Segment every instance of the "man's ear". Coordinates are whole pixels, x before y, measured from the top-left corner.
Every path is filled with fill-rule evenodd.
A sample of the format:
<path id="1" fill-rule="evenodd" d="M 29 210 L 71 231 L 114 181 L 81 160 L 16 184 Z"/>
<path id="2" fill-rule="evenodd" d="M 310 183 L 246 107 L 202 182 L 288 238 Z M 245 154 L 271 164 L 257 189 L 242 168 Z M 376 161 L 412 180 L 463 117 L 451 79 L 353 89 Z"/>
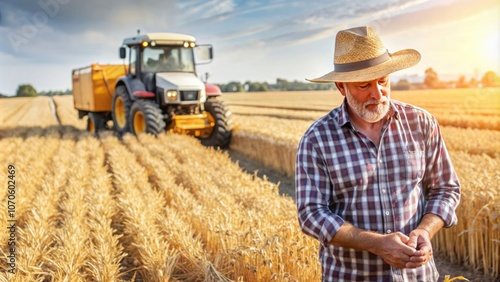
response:
<path id="1" fill-rule="evenodd" d="M 335 82 L 335 84 L 338 90 L 341 92 L 342 96 L 345 96 L 345 84 L 340 82 Z"/>

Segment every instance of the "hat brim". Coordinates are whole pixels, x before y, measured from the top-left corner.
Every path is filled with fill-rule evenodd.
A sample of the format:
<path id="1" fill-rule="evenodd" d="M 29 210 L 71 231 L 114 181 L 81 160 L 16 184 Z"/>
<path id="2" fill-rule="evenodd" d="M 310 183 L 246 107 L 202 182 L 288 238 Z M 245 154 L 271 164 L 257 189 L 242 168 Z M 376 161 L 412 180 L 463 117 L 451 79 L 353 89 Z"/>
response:
<path id="1" fill-rule="evenodd" d="M 374 80 L 394 72 L 414 66 L 419 62 L 421 57 L 418 51 L 411 49 L 406 49 L 390 54 L 389 60 L 381 64 L 360 70 L 345 72 L 336 72 L 335 70 L 315 79 L 305 79 L 309 81 L 321 83 L 340 82 L 361 82 Z"/>

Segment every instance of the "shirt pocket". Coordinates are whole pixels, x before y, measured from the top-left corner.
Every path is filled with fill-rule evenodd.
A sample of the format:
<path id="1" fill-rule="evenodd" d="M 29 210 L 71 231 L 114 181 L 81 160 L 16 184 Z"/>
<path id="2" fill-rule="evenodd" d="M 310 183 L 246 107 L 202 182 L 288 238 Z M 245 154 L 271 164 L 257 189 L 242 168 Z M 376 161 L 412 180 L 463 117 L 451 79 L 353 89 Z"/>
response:
<path id="1" fill-rule="evenodd" d="M 404 151 L 405 164 L 405 168 L 402 175 L 404 179 L 409 180 L 418 180 L 422 179 L 425 169 L 425 162 L 424 151 L 420 149 L 416 149 L 414 150 L 410 150 Z"/>

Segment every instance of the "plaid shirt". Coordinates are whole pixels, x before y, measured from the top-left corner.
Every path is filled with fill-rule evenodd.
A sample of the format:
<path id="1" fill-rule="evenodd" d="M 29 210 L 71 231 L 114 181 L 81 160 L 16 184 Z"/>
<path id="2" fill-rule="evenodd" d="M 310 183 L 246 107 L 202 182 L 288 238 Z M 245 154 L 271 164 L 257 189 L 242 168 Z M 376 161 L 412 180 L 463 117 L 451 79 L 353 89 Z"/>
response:
<path id="1" fill-rule="evenodd" d="M 299 144 L 296 160 L 296 199 L 298 211 L 298 218 L 303 232 L 319 240 L 320 244 L 319 254 L 323 272 L 323 281 L 436 281 L 439 277 L 433 259 L 424 266 L 414 269 L 400 269 L 390 266 L 380 257 L 370 252 L 330 245 L 330 241 L 345 221 L 352 223 L 356 227 L 380 233 L 400 232 L 407 235 L 418 225 L 424 214 L 431 213 L 440 216 L 445 222 L 445 227 L 451 227 L 457 223 L 455 211 L 460 199 L 460 184 L 440 133 L 437 121 L 427 112 L 419 108 L 396 101 L 392 101 L 387 121 L 383 127 L 379 148 L 364 135 L 352 127 L 346 109 L 347 105 L 345 99 L 343 104 L 315 122 L 305 133 Z"/>

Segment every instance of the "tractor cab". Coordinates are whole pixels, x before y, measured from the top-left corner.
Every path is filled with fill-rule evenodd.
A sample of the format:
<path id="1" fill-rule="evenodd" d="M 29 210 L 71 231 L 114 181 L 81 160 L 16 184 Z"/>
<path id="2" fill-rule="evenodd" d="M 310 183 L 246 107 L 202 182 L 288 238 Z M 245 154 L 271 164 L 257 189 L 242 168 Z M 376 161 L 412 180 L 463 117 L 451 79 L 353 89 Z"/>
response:
<path id="1" fill-rule="evenodd" d="M 188 35 L 171 33 L 151 33 L 124 39 L 123 45 L 120 49 L 120 57 L 125 59 L 128 52 L 129 66 L 128 76 L 132 79 L 140 81 L 144 86 L 145 90 L 151 93 L 141 93 L 142 96 L 150 96 L 155 95 L 159 98 L 158 102 L 165 104 L 172 103 L 177 103 L 186 104 L 186 100 L 179 96 L 181 89 L 179 89 L 180 84 L 187 84 L 191 88 L 204 88 L 197 76 L 195 64 L 210 63 L 211 62 L 213 54 L 211 45 L 203 45 L 197 46 L 194 37 Z M 198 91 L 198 97 L 193 96 L 195 89 L 191 89 L 189 97 L 184 97 L 192 103 L 196 101 L 203 102 L 207 99 L 204 91 Z"/>

